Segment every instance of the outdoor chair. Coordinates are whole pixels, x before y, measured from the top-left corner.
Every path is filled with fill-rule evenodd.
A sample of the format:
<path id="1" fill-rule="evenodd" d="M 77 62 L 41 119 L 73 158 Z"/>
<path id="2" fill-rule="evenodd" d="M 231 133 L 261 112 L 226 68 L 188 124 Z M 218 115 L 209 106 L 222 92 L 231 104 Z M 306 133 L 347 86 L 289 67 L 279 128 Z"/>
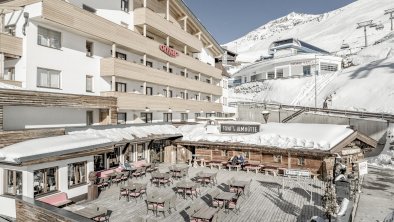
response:
<path id="1" fill-rule="evenodd" d="M 148 216 L 150 210 L 151 211 L 153 212 L 154 215 L 156 210 L 156 205 L 152 203 L 150 203 L 146 200 L 145 200 L 147 210 L 147 214 Z"/>
<path id="2" fill-rule="evenodd" d="M 119 175 L 118 173 L 114 179 L 112 179 L 112 183 L 116 183 L 118 187 L 118 184 L 122 181 L 121 177 L 122 179 L 123 173 L 119 173 Z"/>
<path id="3" fill-rule="evenodd" d="M 128 200 L 128 188 L 124 186 L 121 186 L 120 188 L 119 197 L 119 201 L 122 197 L 126 197 Z"/>
<path id="4" fill-rule="evenodd" d="M 165 204 L 158 204 L 157 206 L 157 210 L 155 211 L 163 213 L 163 216 L 166 217 L 165 213 L 170 211 L 170 202 L 169 200 L 165 200 L 164 203 Z"/>
<path id="5" fill-rule="evenodd" d="M 142 166 L 140 171 L 141 175 L 142 176 L 146 176 L 146 171 L 147 167 L 146 166 Z"/>
<path id="6" fill-rule="evenodd" d="M 133 177 L 137 177 L 138 178 L 142 176 L 142 168 L 137 168 L 135 172 L 132 173 L 132 175 Z"/>
<path id="7" fill-rule="evenodd" d="M 140 197 L 141 197 L 141 195 L 140 188 L 136 189 L 130 192 L 129 190 L 129 197 L 134 198 L 137 203 L 137 198 Z"/>
<path id="8" fill-rule="evenodd" d="M 212 206 L 215 207 L 222 208 L 224 205 L 224 201 L 222 200 L 217 200 L 213 198 L 212 201 Z"/>
<path id="9" fill-rule="evenodd" d="M 236 215 L 239 211 L 240 213 L 240 203 L 239 198 L 234 198 L 233 200 L 228 203 L 228 209 L 233 211 Z"/>
<path id="10" fill-rule="evenodd" d="M 99 183 L 98 181 L 98 185 L 97 183 L 99 189 L 104 189 L 102 188 L 107 189 L 105 188 L 109 186 L 109 179 L 108 177 L 106 178 L 100 178 Z"/>
<path id="11" fill-rule="evenodd" d="M 126 171 L 122 173 L 121 180 L 123 182 L 127 181 L 129 178 L 130 172 L 128 171 Z"/>
<path id="12" fill-rule="evenodd" d="M 182 188 L 175 187 L 175 193 L 181 196 L 183 196 L 185 192 L 186 191 Z"/>
<path id="13" fill-rule="evenodd" d="M 145 172 L 151 173 L 156 171 L 156 170 L 153 164 L 145 170 L 147 171 Z"/>
<path id="14" fill-rule="evenodd" d="M 159 180 L 157 177 L 157 173 L 156 172 L 152 172 L 151 175 L 151 177 L 150 182 L 151 180 L 151 185 L 156 184 L 157 184 L 158 187 L 160 181 Z"/>
<path id="15" fill-rule="evenodd" d="M 144 195 L 144 193 L 146 197 L 147 195 L 147 188 L 148 184 L 147 183 L 143 183 L 145 184 L 142 184 L 140 191 L 141 195 Z"/>
<path id="16" fill-rule="evenodd" d="M 93 218 L 94 221 L 101 222 L 109 222 L 110 214 L 111 216 L 112 211 L 110 211 L 107 209 L 103 207 L 100 207 L 106 211 L 107 213 L 105 215 L 99 216 L 95 218 Z"/>
<path id="17" fill-rule="evenodd" d="M 168 185 L 173 182 L 172 181 L 172 180 L 169 174 L 167 174 L 163 177 L 165 178 L 159 179 L 159 183 L 161 184 Z"/>
<path id="18" fill-rule="evenodd" d="M 190 189 L 186 189 L 186 195 L 189 195 L 191 198 L 192 200 L 194 195 L 197 199 L 199 192 L 200 194 L 199 190 L 200 186 L 197 184 L 195 185 Z"/>

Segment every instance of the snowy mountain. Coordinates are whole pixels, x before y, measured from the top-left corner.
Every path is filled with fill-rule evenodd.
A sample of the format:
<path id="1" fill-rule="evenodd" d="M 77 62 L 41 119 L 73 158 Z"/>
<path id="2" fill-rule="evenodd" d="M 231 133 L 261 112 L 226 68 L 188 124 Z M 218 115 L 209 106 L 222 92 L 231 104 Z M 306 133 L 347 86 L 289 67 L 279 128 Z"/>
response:
<path id="1" fill-rule="evenodd" d="M 294 13 L 272 21 L 254 30 L 242 37 L 226 44 L 229 50 L 239 53 L 238 60 L 242 62 L 252 62 L 264 55 L 268 55 L 267 51 L 270 44 L 275 40 L 292 37 L 302 40 L 331 52 L 338 52 L 342 43 L 349 44 L 350 48 L 356 50 L 364 46 L 364 33 L 362 29 L 357 29 L 357 23 L 369 20 L 373 20 L 377 24 L 382 24 L 385 28 L 378 30 L 371 28 L 367 29 L 368 43 L 372 44 L 387 35 L 390 30 L 390 23 L 389 16 L 384 14 L 384 10 L 394 7 L 394 0 L 359 0 L 342 8 L 326 13 L 318 15 L 313 15 Z"/>

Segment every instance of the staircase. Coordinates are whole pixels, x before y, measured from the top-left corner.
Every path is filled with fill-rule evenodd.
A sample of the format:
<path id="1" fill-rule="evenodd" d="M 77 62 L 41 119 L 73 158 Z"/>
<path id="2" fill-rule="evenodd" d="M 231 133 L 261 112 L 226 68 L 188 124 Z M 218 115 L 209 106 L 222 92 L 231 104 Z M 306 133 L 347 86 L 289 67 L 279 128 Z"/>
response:
<path id="1" fill-rule="evenodd" d="M 304 108 L 302 108 L 296 112 L 282 120 L 282 123 L 286 123 L 300 115 L 307 110 L 303 107 Z"/>

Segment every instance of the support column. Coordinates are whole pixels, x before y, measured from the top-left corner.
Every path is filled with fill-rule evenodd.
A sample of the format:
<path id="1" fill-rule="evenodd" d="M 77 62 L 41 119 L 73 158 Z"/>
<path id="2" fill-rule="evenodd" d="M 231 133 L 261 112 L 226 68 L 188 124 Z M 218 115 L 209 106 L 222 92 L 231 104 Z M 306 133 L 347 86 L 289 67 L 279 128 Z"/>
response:
<path id="1" fill-rule="evenodd" d="M 198 96 L 198 101 L 201 101 L 201 93 L 199 91 Z"/>
<path id="2" fill-rule="evenodd" d="M 187 45 L 185 45 L 184 48 L 184 53 L 186 56 L 188 52 L 187 48 Z"/>
<path id="3" fill-rule="evenodd" d="M 213 84 L 214 84 L 213 81 L 213 77 L 210 77 L 210 83 Z"/>
<path id="4" fill-rule="evenodd" d="M 167 94 L 166 97 L 169 98 L 170 96 L 170 89 L 168 85 L 166 88 L 167 93 L 165 94 Z"/>
<path id="5" fill-rule="evenodd" d="M 289 151 L 288 154 L 288 169 L 291 169 L 291 155 Z"/>
<path id="6" fill-rule="evenodd" d="M 147 0 L 143 0 L 143 7 L 146 8 L 147 8 Z"/>
<path id="7" fill-rule="evenodd" d="M 187 93 L 189 92 L 186 90 L 184 90 L 185 97 L 184 98 L 186 101 L 188 98 Z"/>
<path id="8" fill-rule="evenodd" d="M 143 85 L 143 94 L 146 95 L 146 82 L 144 82 Z"/>
<path id="9" fill-rule="evenodd" d="M 0 131 L 4 130 L 3 129 L 3 106 L 0 106 Z"/>
<path id="10" fill-rule="evenodd" d="M 198 73 L 198 81 L 201 81 L 201 73 Z"/>
<path id="11" fill-rule="evenodd" d="M 188 72 L 187 74 L 188 71 L 187 68 L 184 68 L 185 78 L 189 77 L 188 76 Z"/>
<path id="12" fill-rule="evenodd" d="M 184 20 L 183 29 L 186 33 L 187 31 L 187 19 L 189 18 L 185 17 Z"/>
<path id="13" fill-rule="evenodd" d="M 0 13 L 0 33 L 3 33 L 5 30 L 5 14 L 4 13 Z"/>
<path id="14" fill-rule="evenodd" d="M 112 58 L 116 58 L 116 51 L 117 47 L 115 43 L 113 43 L 112 46 Z"/>
<path id="15" fill-rule="evenodd" d="M 274 79 L 277 79 L 277 69 L 275 67 L 274 72 Z"/>
<path id="16" fill-rule="evenodd" d="M 211 93 L 210 98 L 210 102 L 213 102 L 213 95 Z"/>
<path id="17" fill-rule="evenodd" d="M 143 56 L 143 65 L 146 66 L 147 56 L 145 53 Z"/>
<path id="18" fill-rule="evenodd" d="M 5 75 L 4 71 L 5 67 L 4 62 L 5 62 L 5 58 L 4 54 L 0 52 L 0 79 L 3 79 L 4 77 L 4 73 Z"/>
<path id="19" fill-rule="evenodd" d="M 169 48 L 170 44 L 170 36 L 167 36 L 166 39 L 166 44 Z"/>
<path id="20" fill-rule="evenodd" d="M 292 68 L 290 64 L 289 67 L 289 77 L 292 76 Z"/>
<path id="21" fill-rule="evenodd" d="M 147 26 L 145 23 L 143 26 L 143 36 L 146 37 L 147 35 Z"/>
<path id="22" fill-rule="evenodd" d="M 116 90 L 116 79 L 115 75 L 112 75 L 111 80 L 111 91 L 115 92 Z"/>
<path id="23" fill-rule="evenodd" d="M 170 18 L 170 0 L 166 0 L 166 18 L 169 22 Z"/>
<path id="24" fill-rule="evenodd" d="M 168 72 L 169 74 L 170 70 L 170 64 L 168 61 L 166 64 L 166 72 Z"/>

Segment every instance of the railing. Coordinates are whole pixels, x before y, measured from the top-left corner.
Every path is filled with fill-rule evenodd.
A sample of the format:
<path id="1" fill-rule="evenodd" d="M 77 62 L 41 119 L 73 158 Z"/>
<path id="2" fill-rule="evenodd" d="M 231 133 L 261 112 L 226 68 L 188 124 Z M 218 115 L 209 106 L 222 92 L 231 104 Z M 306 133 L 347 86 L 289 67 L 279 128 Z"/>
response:
<path id="1" fill-rule="evenodd" d="M 286 105 L 282 104 L 267 103 L 257 102 L 233 102 L 228 104 L 230 105 L 228 106 L 248 106 L 263 107 L 267 107 L 271 106 L 277 107 L 280 109 L 305 109 L 306 112 L 318 112 L 330 114 L 338 114 L 348 116 L 357 116 L 361 118 L 375 118 L 382 119 L 387 121 L 394 122 L 394 115 L 392 114 L 380 113 L 369 112 L 353 111 L 349 110 L 331 109 L 327 109 L 311 107 L 303 106 Z"/>

